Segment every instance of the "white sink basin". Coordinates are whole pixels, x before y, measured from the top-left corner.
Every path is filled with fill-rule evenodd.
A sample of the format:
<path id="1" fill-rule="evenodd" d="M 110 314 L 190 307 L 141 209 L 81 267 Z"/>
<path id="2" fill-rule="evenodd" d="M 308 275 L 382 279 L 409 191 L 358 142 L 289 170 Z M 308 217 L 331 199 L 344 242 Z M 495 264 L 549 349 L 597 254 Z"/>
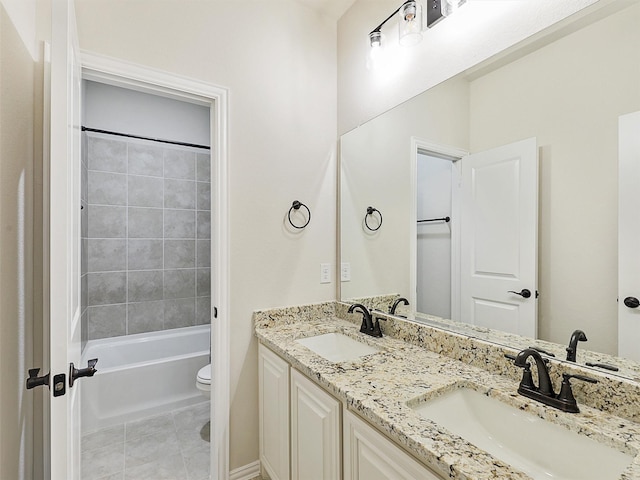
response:
<path id="1" fill-rule="evenodd" d="M 340 362 L 354 360 L 360 357 L 380 351 L 380 349 L 355 340 L 350 337 L 340 333 L 329 333 L 297 340 L 295 341 L 303 345 L 324 358 L 332 362 Z"/>
<path id="2" fill-rule="evenodd" d="M 412 407 L 420 415 L 433 421 L 492 455 L 535 479 L 574 480 L 618 480 L 625 468 L 631 464 L 633 456 L 618 451 L 613 448 L 549 422 L 469 388 L 459 388 L 431 400 L 427 400 Z"/>

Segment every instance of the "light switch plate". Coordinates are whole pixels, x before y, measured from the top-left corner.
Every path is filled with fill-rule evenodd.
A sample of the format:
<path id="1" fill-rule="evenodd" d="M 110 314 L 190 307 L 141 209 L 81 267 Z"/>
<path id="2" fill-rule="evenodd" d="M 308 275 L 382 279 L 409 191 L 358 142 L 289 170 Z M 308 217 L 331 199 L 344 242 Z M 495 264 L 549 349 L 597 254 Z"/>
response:
<path id="1" fill-rule="evenodd" d="M 331 265 L 328 263 L 323 263 L 319 266 L 321 267 L 320 276 L 320 283 L 323 284 L 327 283 L 331 283 Z"/>
<path id="2" fill-rule="evenodd" d="M 348 262 L 343 262 L 341 265 L 341 281 L 343 282 L 347 282 L 351 280 L 350 263 Z"/>

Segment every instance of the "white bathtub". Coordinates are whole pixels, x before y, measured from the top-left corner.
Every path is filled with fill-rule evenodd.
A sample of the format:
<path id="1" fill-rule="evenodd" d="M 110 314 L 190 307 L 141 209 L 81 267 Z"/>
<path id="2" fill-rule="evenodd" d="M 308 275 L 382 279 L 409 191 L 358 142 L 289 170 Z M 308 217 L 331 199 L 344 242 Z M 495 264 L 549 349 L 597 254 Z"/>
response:
<path id="1" fill-rule="evenodd" d="M 207 400 L 195 387 L 197 371 L 209 362 L 210 326 L 204 325 L 171 330 L 88 341 L 83 354 L 82 367 L 86 366 L 88 359 L 98 358 L 95 377 L 82 380 L 81 403 L 83 433 L 183 407 Z"/>

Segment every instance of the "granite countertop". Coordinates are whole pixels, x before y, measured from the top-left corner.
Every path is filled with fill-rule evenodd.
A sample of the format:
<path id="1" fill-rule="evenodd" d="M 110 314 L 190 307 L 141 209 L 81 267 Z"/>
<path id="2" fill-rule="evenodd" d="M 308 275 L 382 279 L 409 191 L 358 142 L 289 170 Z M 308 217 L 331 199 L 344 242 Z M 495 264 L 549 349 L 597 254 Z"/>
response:
<path id="1" fill-rule="evenodd" d="M 468 387 L 597 440 L 636 457 L 621 476 L 621 480 L 640 479 L 640 424 L 582 405 L 580 414 L 569 414 L 533 401 L 515 393 L 519 384 L 511 379 L 432 352 L 407 342 L 387 336 L 378 339 L 360 333 L 356 324 L 322 313 L 298 319 L 293 315 L 281 317 L 264 313 L 256 317 L 255 333 L 259 341 L 285 359 L 295 368 L 323 387 L 421 461 L 445 477 L 466 480 L 500 479 L 505 480 L 530 478 L 468 442 L 416 413 L 409 405 L 421 399 L 426 399 L 461 386 Z M 354 361 L 331 363 L 295 341 L 301 338 L 332 332 L 339 332 L 380 348 L 380 352 L 362 357 Z"/>

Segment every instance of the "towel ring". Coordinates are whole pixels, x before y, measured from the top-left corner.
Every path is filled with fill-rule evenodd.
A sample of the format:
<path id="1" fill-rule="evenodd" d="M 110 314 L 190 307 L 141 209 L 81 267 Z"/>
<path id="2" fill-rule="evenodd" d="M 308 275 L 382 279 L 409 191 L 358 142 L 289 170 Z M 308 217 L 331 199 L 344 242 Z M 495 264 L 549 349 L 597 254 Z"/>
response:
<path id="1" fill-rule="evenodd" d="M 367 228 L 371 231 L 375 231 L 379 230 L 382 225 L 383 221 L 382 215 L 380 211 L 373 207 L 369 206 L 368 208 L 367 206 L 367 212 L 364 219 L 365 224 Z M 368 219 L 369 215 L 373 215 L 375 211 L 376 213 L 377 211 L 379 218 L 379 223 L 377 227 L 375 228 L 371 228 L 371 227 L 368 223 Z"/>
<path id="2" fill-rule="evenodd" d="M 311 218 L 311 214 L 310 210 L 306 205 L 302 203 L 297 200 L 295 200 L 290 208 L 288 212 L 288 220 L 291 225 L 292 226 L 297 229 L 302 229 L 306 227 L 310 222 Z M 293 210 L 299 210 L 301 206 L 307 210 L 308 216 L 307 221 L 301 226 L 294 224 L 291 218 L 291 214 Z"/>

